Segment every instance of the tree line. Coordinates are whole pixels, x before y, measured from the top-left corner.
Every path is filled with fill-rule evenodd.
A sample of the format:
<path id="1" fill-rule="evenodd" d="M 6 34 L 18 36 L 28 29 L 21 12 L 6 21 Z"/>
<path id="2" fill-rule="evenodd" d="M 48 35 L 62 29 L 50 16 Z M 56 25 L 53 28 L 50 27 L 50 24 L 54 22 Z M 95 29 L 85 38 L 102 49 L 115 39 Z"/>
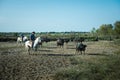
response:
<path id="1" fill-rule="evenodd" d="M 113 24 L 115 25 L 109 24 L 103 24 L 97 29 L 93 28 L 91 32 L 93 35 L 94 36 L 104 37 L 108 37 L 112 38 L 112 37 L 116 38 L 120 38 L 120 21 L 117 21 Z"/>
<path id="2" fill-rule="evenodd" d="M 80 38 L 82 37 L 88 40 L 94 40 L 98 39 L 98 38 L 102 40 L 105 39 L 105 40 L 108 39 L 106 40 L 110 39 L 108 40 L 115 39 L 120 39 L 120 21 L 116 21 L 113 25 L 111 24 L 103 24 L 97 29 L 94 28 L 90 31 L 92 32 L 77 32 L 73 31 L 67 32 L 36 32 L 36 36 L 42 36 L 40 37 L 50 38 L 55 40 L 57 38 L 61 38 L 59 37 L 63 38 L 66 38 L 71 39 Z M 0 39 L 2 39 L 1 41 L 3 41 L 3 39 L 8 40 L 12 39 L 15 40 L 16 40 L 18 36 L 20 36 L 21 33 L 25 34 L 23 35 L 30 37 L 28 36 L 32 33 L 28 32 L 0 32 Z"/>

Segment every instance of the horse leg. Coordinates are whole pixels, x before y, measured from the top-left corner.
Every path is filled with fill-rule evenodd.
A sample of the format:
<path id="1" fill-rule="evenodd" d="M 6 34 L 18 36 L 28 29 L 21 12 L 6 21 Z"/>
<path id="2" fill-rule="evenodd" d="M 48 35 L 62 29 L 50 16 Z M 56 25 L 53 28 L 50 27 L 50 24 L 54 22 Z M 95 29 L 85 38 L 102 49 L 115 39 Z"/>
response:
<path id="1" fill-rule="evenodd" d="M 28 51 L 29 56 L 30 55 L 30 51 Z"/>
<path id="2" fill-rule="evenodd" d="M 37 47 L 35 47 L 35 51 L 37 51 Z"/>
<path id="3" fill-rule="evenodd" d="M 30 56 L 30 50 L 28 49 L 27 51 Z"/>
<path id="4" fill-rule="evenodd" d="M 76 49 L 75 54 L 77 54 L 78 53 L 79 55 L 79 50 Z"/>
<path id="5" fill-rule="evenodd" d="M 76 49 L 75 54 L 77 54 L 77 50 Z"/>
<path id="6" fill-rule="evenodd" d="M 82 56 L 82 51 L 80 51 L 81 53 Z"/>
<path id="7" fill-rule="evenodd" d="M 85 56 L 85 52 L 84 50 L 84 54 Z"/>
<path id="8" fill-rule="evenodd" d="M 30 56 L 30 46 L 28 46 L 28 53 Z"/>

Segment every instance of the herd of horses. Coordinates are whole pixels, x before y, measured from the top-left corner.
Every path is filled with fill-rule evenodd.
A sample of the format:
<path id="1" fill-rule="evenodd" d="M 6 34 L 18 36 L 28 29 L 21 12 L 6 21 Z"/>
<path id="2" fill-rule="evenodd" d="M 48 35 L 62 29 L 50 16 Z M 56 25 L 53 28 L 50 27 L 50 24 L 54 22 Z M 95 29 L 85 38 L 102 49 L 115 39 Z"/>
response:
<path id="1" fill-rule="evenodd" d="M 43 42 L 47 42 L 51 40 L 44 39 L 40 37 L 37 37 L 34 42 L 33 44 L 33 48 L 32 46 L 32 42 L 33 41 L 29 40 L 25 35 L 22 40 L 22 37 L 18 37 L 17 40 L 18 45 L 20 43 L 24 43 L 25 47 L 29 54 L 30 54 L 30 50 L 38 51 L 37 50 L 37 49 L 40 44 L 41 46 Z M 81 41 L 77 41 L 76 48 L 76 52 L 74 53 L 79 53 L 80 51 L 81 55 L 83 51 L 85 55 L 85 52 L 87 45 L 83 44 L 82 41 L 84 40 L 79 40 Z M 60 38 L 58 38 L 56 42 L 57 47 L 59 47 L 63 48 L 65 42 L 66 44 L 71 40 Z"/>

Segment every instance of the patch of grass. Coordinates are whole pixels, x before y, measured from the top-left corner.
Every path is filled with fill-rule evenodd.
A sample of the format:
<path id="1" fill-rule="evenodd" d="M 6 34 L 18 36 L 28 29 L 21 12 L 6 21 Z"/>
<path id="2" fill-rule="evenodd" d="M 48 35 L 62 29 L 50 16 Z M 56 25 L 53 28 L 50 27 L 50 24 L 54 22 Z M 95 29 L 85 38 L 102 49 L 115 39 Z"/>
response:
<path id="1" fill-rule="evenodd" d="M 105 78 L 105 80 L 119 80 L 120 78 L 119 74 L 120 76 L 120 55 L 112 55 L 114 56 L 110 56 L 107 60 L 106 62 L 107 64 L 108 72 L 107 70 L 108 73 Z"/>
<path id="2" fill-rule="evenodd" d="M 57 72 L 56 73 L 54 77 L 54 80 L 119 80 L 120 78 L 120 70 L 119 72 L 120 68 L 120 56 L 113 55 L 115 56 L 107 56 L 106 58 L 100 59 L 96 59 L 98 60 L 97 62 L 99 63 L 94 62 L 96 63 L 91 62 L 79 61 L 78 61 L 74 59 L 72 59 L 72 63 L 76 63 L 74 64 L 72 64 L 74 65 L 65 69 L 62 69 Z"/>
<path id="3" fill-rule="evenodd" d="M 114 39 L 114 44 L 117 45 L 119 45 L 120 47 L 120 39 L 116 39 L 115 41 Z"/>
<path id="4" fill-rule="evenodd" d="M 115 50 L 117 54 L 119 54 L 120 51 L 117 51 L 119 47 L 118 45 L 114 45 L 114 42 L 110 42 L 110 43 L 106 41 L 105 42 L 101 41 L 99 42 L 86 42 L 87 46 L 88 44 L 87 53 L 89 54 L 81 55 L 72 55 L 75 50 L 74 49 L 74 43 L 72 43 L 68 44 L 68 49 L 64 48 L 65 49 L 57 48 L 55 42 L 51 42 L 47 44 L 45 43 L 42 48 L 38 48 L 40 49 L 36 52 L 34 52 L 32 53 L 36 55 L 28 55 L 24 49 L 24 47 L 16 44 L 17 43 L 8 43 L 10 42 L 5 43 L 1 42 L 0 49 L 2 49 L 0 52 L 0 80 L 48 80 L 44 78 L 49 78 L 49 80 L 115 80 L 119 80 L 120 79 L 119 74 L 120 76 L 120 55 L 114 55 L 112 54 L 109 55 L 109 52 L 113 53 L 114 52 Z M 110 51 L 113 49 L 114 51 Z M 119 43 L 118 41 L 117 44 Z M 107 54 L 108 52 L 108 55 L 105 54 Z M 104 48 L 105 46 L 105 50 Z"/>

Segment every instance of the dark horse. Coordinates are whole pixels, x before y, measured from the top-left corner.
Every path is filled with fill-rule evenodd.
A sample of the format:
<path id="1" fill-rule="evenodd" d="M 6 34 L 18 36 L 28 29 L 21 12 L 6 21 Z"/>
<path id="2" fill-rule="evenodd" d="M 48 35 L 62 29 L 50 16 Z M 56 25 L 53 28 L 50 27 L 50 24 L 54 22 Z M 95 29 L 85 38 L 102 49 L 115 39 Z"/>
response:
<path id="1" fill-rule="evenodd" d="M 82 55 L 82 51 L 83 51 L 85 55 L 85 52 L 87 45 L 85 45 L 81 42 L 79 43 L 77 43 L 76 46 L 76 52 L 81 52 Z"/>
<path id="2" fill-rule="evenodd" d="M 64 39 L 59 38 L 57 41 L 57 46 L 63 47 L 64 45 Z"/>

